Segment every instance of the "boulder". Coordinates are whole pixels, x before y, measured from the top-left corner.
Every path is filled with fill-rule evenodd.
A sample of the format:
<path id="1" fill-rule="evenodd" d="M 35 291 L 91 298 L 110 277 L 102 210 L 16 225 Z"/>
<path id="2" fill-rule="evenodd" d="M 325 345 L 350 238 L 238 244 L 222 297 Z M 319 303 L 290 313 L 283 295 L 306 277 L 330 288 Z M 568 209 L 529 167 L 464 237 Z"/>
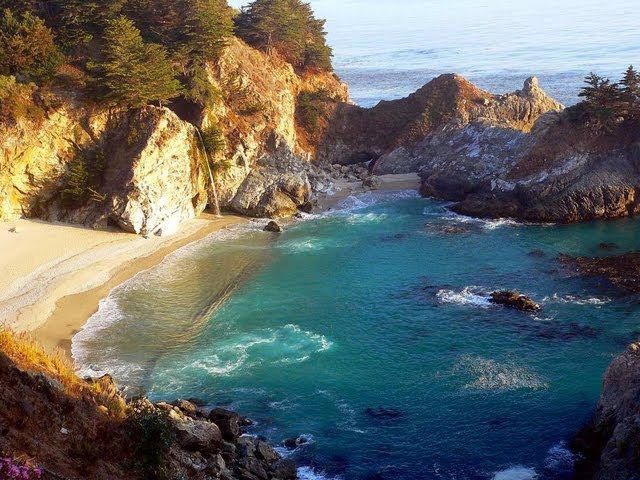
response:
<path id="1" fill-rule="evenodd" d="M 368 189 L 375 190 L 379 189 L 382 185 L 382 180 L 377 176 L 370 176 L 365 178 L 362 182 L 364 187 Z"/>
<path id="2" fill-rule="evenodd" d="M 297 480 L 297 466 L 295 461 L 291 459 L 282 459 L 277 462 L 272 466 L 273 472 L 275 477 L 284 480 Z"/>
<path id="3" fill-rule="evenodd" d="M 223 438 L 228 441 L 232 442 L 238 439 L 241 434 L 241 427 L 246 425 L 245 419 L 236 413 L 222 408 L 214 408 L 209 414 L 209 420 L 217 425 L 222 433 Z"/>
<path id="4" fill-rule="evenodd" d="M 260 159 L 253 170 L 241 185 L 231 204 L 232 210 L 244 215 L 255 217 L 278 218 L 295 214 L 299 207 L 311 202 L 313 198 L 312 190 L 308 174 L 311 168 L 308 162 L 301 157 L 294 154 L 286 145 L 282 145 L 274 152 Z"/>
<path id="5" fill-rule="evenodd" d="M 283 229 L 281 225 L 275 221 L 271 221 L 265 226 L 264 231 L 269 232 L 278 233 L 282 233 Z"/>
<path id="6" fill-rule="evenodd" d="M 178 444 L 185 450 L 207 452 L 217 449 L 222 445 L 222 433 L 216 424 L 206 421 L 193 420 L 189 418 L 182 420 L 177 419 L 172 416 L 171 418 L 176 434 Z"/>
<path id="7" fill-rule="evenodd" d="M 502 305 L 520 310 L 521 311 L 537 312 L 541 309 L 540 305 L 536 303 L 530 298 L 517 292 L 511 291 L 496 291 L 491 294 L 490 299 L 491 303 Z"/>
<path id="8" fill-rule="evenodd" d="M 263 441 L 259 441 L 256 446 L 255 452 L 257 457 L 258 458 L 267 462 L 272 463 L 280 459 L 280 456 L 270 445 Z"/>

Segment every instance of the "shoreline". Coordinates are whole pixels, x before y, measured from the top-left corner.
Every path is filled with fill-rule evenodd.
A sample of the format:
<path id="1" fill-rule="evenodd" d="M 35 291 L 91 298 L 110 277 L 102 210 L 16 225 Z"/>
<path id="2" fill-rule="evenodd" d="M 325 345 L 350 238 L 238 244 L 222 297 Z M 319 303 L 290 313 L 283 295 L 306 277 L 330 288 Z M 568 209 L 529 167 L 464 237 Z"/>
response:
<path id="1" fill-rule="evenodd" d="M 0 270 L 8 272 L 0 280 L 0 324 L 19 332 L 29 331 L 47 350 L 61 349 L 71 360 L 71 339 L 98 309 L 100 301 L 108 296 L 110 291 L 139 273 L 160 264 L 166 256 L 185 246 L 203 239 L 211 234 L 228 227 L 250 221 L 244 217 L 229 215 L 218 218 L 208 213 L 181 224 L 179 232 L 171 236 L 146 238 L 116 230 L 98 231 L 80 226 L 31 220 L 21 220 L 3 223 L 0 233 L 0 250 L 12 252 L 8 257 L 0 258 Z M 333 194 L 320 196 L 318 207 L 321 212 L 331 210 L 348 196 L 370 191 L 359 181 L 336 180 Z M 418 174 L 381 175 L 381 186 L 373 191 L 419 189 Z M 9 232 L 15 227 L 17 232 Z"/>
<path id="2" fill-rule="evenodd" d="M 20 220 L 6 223 L 0 235 L 0 250 L 12 252 L 11 256 L 0 259 L 0 270 L 7 271 L 0 284 L 0 324 L 19 332 L 30 332 L 47 349 L 61 348 L 70 358 L 71 338 L 98 309 L 99 303 L 114 288 L 140 272 L 158 265 L 168 254 L 224 228 L 249 221 L 243 217 L 228 215 L 218 218 L 208 213 L 183 223 L 179 232 L 171 236 L 146 238 L 118 231 L 97 231 L 79 226 L 28 220 Z M 9 232 L 15 226 L 17 233 Z"/>

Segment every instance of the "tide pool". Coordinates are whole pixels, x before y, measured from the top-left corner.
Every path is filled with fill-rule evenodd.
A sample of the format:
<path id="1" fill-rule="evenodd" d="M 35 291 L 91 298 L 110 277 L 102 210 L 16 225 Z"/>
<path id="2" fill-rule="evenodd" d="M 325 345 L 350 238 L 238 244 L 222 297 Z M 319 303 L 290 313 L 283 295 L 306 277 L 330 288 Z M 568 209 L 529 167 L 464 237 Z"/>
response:
<path id="1" fill-rule="evenodd" d="M 602 376 L 610 360 L 638 336 L 640 313 L 635 297 L 625 297 L 590 280 L 569 278 L 555 258 L 558 254 L 605 255 L 637 249 L 640 222 L 632 219 L 567 226 L 517 224 L 509 221 L 481 221 L 452 214 L 442 202 L 419 198 L 414 192 L 381 192 L 349 197 L 339 209 L 291 224 L 281 236 L 261 232 L 262 223 L 252 223 L 188 247 L 168 257 L 160 266 L 140 275 L 114 290 L 73 343 L 73 353 L 83 373 L 112 372 L 122 386 L 148 393 L 153 399 L 198 398 L 211 404 L 227 406 L 257 421 L 251 432 L 277 444 L 286 438 L 303 436 L 308 443 L 289 453 L 301 463 L 301 478 L 386 479 L 551 479 L 569 478 L 572 460 L 565 443 L 589 419 L 599 395 Z M 544 305 L 536 316 L 492 305 L 486 300 L 491 290 L 516 288 Z M 620 249 L 609 253 L 598 248 L 600 242 L 616 242 Z"/>

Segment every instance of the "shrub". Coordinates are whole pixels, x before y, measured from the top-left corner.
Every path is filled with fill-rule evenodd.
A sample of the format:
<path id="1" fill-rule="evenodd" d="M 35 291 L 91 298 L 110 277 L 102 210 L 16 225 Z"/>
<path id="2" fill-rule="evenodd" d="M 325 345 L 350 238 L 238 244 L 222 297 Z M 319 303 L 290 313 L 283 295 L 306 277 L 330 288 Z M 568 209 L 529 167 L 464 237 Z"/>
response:
<path id="1" fill-rule="evenodd" d="M 327 109 L 325 103 L 331 99 L 324 90 L 314 92 L 301 92 L 297 100 L 297 115 L 299 124 L 309 133 L 313 135 L 317 133 L 320 125 L 320 121 L 327 113 Z"/>
<path id="2" fill-rule="evenodd" d="M 42 469 L 21 464 L 16 462 L 13 458 L 8 457 L 0 460 L 0 479 L 14 480 L 29 480 L 42 478 Z"/>
<path id="3" fill-rule="evenodd" d="M 99 188 L 106 163 L 105 155 L 102 149 L 98 148 L 93 151 L 83 151 L 78 149 L 73 159 L 69 162 L 64 180 L 64 186 L 61 191 L 61 197 L 64 205 L 68 208 L 78 207 L 90 200 L 97 202 L 101 202 L 105 200 L 105 196 L 99 193 Z"/>
<path id="4" fill-rule="evenodd" d="M 167 413 L 156 408 L 145 399 L 132 404 L 132 411 L 127 419 L 126 428 L 127 435 L 132 443 L 132 466 L 150 478 L 167 478 L 167 458 L 169 450 L 175 439 L 175 435 L 171 427 L 169 418 Z"/>
<path id="5" fill-rule="evenodd" d="M 8 125 L 16 124 L 20 119 L 27 119 L 37 124 L 45 119 L 45 112 L 41 106 L 36 102 L 34 98 L 37 88 L 34 84 L 25 84 L 17 83 L 15 77 L 11 76 L 0 76 L 0 123 L 4 123 Z"/>
<path id="6" fill-rule="evenodd" d="M 46 27 L 43 20 L 27 12 L 18 17 L 14 15 L 11 10 L 5 9 L 0 20 L 0 74 L 10 75 L 21 74 L 29 76 L 37 80 L 46 81 L 51 79 L 58 68 L 63 62 L 63 57 L 54 43 L 53 35 L 50 29 Z"/>

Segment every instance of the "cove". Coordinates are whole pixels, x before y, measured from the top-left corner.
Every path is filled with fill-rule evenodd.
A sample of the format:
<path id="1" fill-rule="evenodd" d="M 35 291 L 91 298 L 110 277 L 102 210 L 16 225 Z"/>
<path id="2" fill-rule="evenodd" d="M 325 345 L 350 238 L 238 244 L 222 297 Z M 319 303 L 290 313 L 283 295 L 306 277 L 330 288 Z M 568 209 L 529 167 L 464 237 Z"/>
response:
<path id="1" fill-rule="evenodd" d="M 519 224 L 508 221 L 482 221 L 451 214 L 444 203 L 419 197 L 413 192 L 379 192 L 350 197 L 337 209 L 290 225 L 280 237 L 261 232 L 261 223 L 251 223 L 226 234 L 226 238 L 210 238 L 171 255 L 158 267 L 141 274 L 114 290 L 73 343 L 74 358 L 84 373 L 111 372 L 122 387 L 147 393 L 154 399 L 196 398 L 211 404 L 227 406 L 255 420 L 252 432 L 274 443 L 302 435 L 307 442 L 292 451 L 281 451 L 300 460 L 302 476 L 353 479 L 445 479 L 570 478 L 572 457 L 566 446 L 572 435 L 589 419 L 600 392 L 602 375 L 612 358 L 636 338 L 640 313 L 634 297 L 622 296 L 589 280 L 569 277 L 556 259 L 557 254 L 607 255 L 635 249 L 640 222 L 632 219 L 564 226 Z M 519 290 L 543 304 L 543 310 L 534 315 L 490 305 L 488 293 L 502 288 Z M 599 243 L 618 244 L 614 252 L 600 250 Z"/>

